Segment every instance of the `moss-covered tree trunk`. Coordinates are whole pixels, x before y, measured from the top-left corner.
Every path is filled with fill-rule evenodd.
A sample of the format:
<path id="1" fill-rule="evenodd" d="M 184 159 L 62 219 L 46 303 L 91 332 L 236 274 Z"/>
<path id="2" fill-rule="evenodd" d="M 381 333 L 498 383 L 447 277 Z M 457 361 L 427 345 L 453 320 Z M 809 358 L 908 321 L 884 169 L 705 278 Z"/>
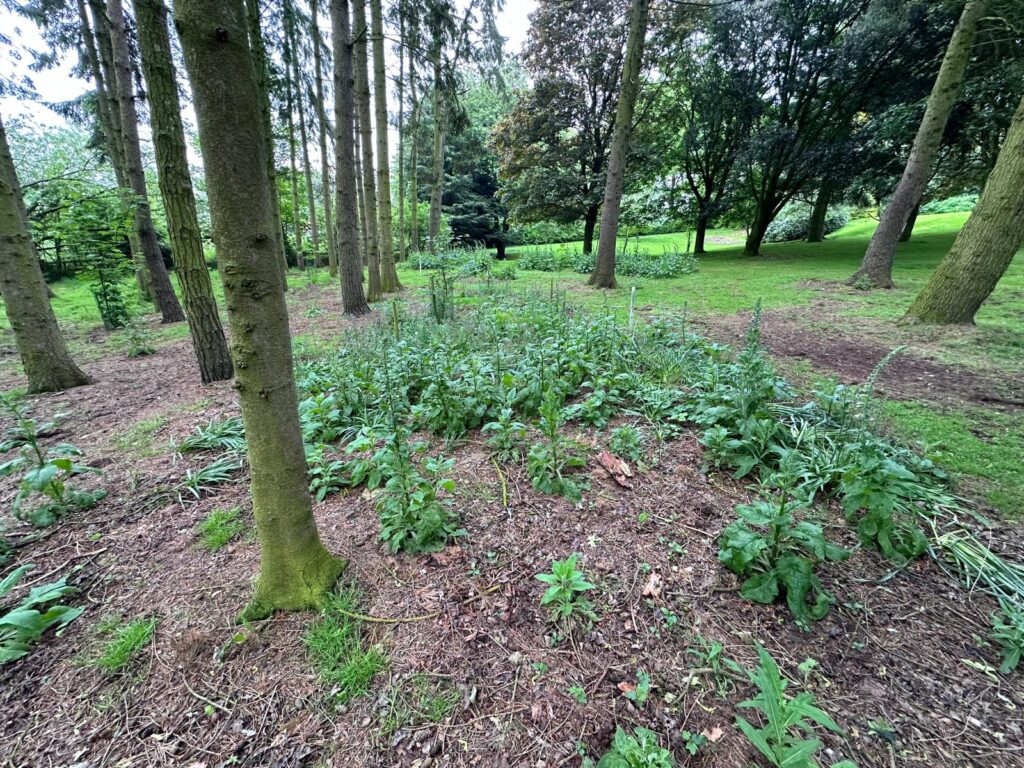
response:
<path id="1" fill-rule="evenodd" d="M 360 138 L 362 184 L 362 206 L 365 225 L 364 238 L 368 278 L 367 299 L 371 302 L 380 300 L 382 293 L 379 238 L 374 167 L 368 63 L 368 30 L 365 10 L 366 0 L 354 0 L 353 34 L 354 38 L 355 92 Z M 386 130 L 386 126 L 378 126 L 378 130 Z"/>
<path id="2" fill-rule="evenodd" d="M 304 85 L 300 63 L 302 50 L 298 44 L 298 38 L 296 30 L 296 20 L 294 8 L 288 3 L 289 12 L 286 12 L 287 30 L 291 42 L 292 60 L 292 75 L 295 91 L 295 105 L 297 110 L 307 213 L 310 229 L 310 236 L 314 267 L 321 264 L 319 228 L 312 179 L 312 171 L 309 150 L 304 91 Z"/>
<path id="3" fill-rule="evenodd" d="M 396 272 L 392 226 L 392 208 L 390 174 L 390 157 L 388 137 L 387 84 L 385 69 L 384 34 L 381 0 L 370 0 L 372 51 L 374 74 L 374 101 L 376 130 L 375 134 L 377 155 L 377 180 L 381 287 L 383 292 L 394 292 L 402 289 Z"/>
<path id="4" fill-rule="evenodd" d="M 444 187 L 444 153 L 446 134 L 445 106 L 443 105 L 441 79 L 442 75 L 440 41 L 435 41 L 432 46 L 432 57 L 434 80 L 432 88 L 433 150 L 428 222 L 428 245 L 432 253 L 437 253 L 441 219 L 441 209 Z"/>
<path id="5" fill-rule="evenodd" d="M 896 248 L 912 211 L 920 201 L 928 182 L 947 122 L 960 91 L 979 22 L 987 12 L 988 0 L 968 0 L 952 35 L 928 101 L 924 117 L 916 135 L 901 179 L 890 201 L 884 210 L 858 270 L 847 280 L 848 284 L 866 284 L 878 288 L 893 288 L 892 269 Z"/>
<path id="6" fill-rule="evenodd" d="M 326 233 L 327 251 L 329 274 L 333 277 L 338 276 L 338 261 L 336 235 L 331 194 L 328 143 L 328 125 L 326 115 L 323 82 L 323 64 L 322 45 L 319 26 L 319 7 L 318 0 L 311 0 L 310 6 L 311 16 L 311 32 L 313 39 L 313 49 L 315 72 L 315 93 L 318 137 L 321 163 L 322 189 L 322 203 Z"/>
<path id="7" fill-rule="evenodd" d="M 138 122 L 127 28 L 121 0 L 108 0 L 107 8 L 114 63 L 115 86 L 118 98 L 125 157 L 125 173 L 135 199 L 131 200 L 132 223 L 140 242 L 151 282 L 153 296 L 163 323 L 179 322 L 185 318 L 166 269 L 153 221 L 147 192 L 138 133 Z"/>
<path id="8" fill-rule="evenodd" d="M 1015 114 L 996 162 L 973 212 L 948 253 L 908 310 L 905 320 L 937 324 L 972 323 L 978 310 L 992 292 L 1024 241 L 1024 99 Z"/>
<path id="9" fill-rule="evenodd" d="M 650 0 L 632 0 L 630 20 L 620 91 L 610 149 L 601 219 L 597 259 L 588 283 L 595 288 L 616 288 L 615 269 L 618 225 L 630 135 L 632 130 L 633 116 L 640 85 L 640 71 L 649 13 Z"/>
<path id="10" fill-rule="evenodd" d="M 134 0 L 141 59 L 146 83 L 159 183 L 178 278 L 187 315 L 193 347 L 197 356 L 202 383 L 231 379 L 233 369 L 205 259 L 189 167 L 167 22 L 167 11 L 162 0 Z"/>
<path id="11" fill-rule="evenodd" d="M 14 334 L 17 348 L 28 380 L 28 392 L 33 393 L 59 391 L 90 383 L 91 379 L 77 367 L 69 355 L 51 306 L 35 248 L 28 231 L 28 221 L 21 190 L 3 124 L 0 117 L 0 288 L 7 317 Z"/>
<path id="12" fill-rule="evenodd" d="M 828 207 L 831 199 L 832 189 L 829 183 L 823 182 L 817 193 L 808 224 L 808 233 L 806 238 L 808 242 L 823 242 L 825 235 L 825 227 Z"/>
<path id="13" fill-rule="evenodd" d="M 256 619 L 277 609 L 294 610 L 315 606 L 335 583 L 345 564 L 324 549 L 312 512 L 296 395 L 287 308 L 280 286 L 280 255 L 274 235 L 256 72 L 248 41 L 243 0 L 176 0 L 175 15 L 193 91 L 208 189 L 214 240 L 218 249 L 236 367 L 236 378 L 251 467 L 253 508 L 260 548 L 260 573 L 254 597 L 245 615 Z"/>
<path id="14" fill-rule="evenodd" d="M 335 149 L 337 226 L 343 312 L 349 315 L 363 315 L 370 311 L 362 286 L 362 263 L 359 246 L 357 199 L 358 184 L 355 167 L 354 128 L 353 58 L 348 0 L 331 0 L 330 8 L 334 54 L 333 60 L 334 104 L 336 132 Z"/>
<path id="15" fill-rule="evenodd" d="M 275 237 L 281 258 L 283 290 L 288 291 L 287 278 L 288 266 L 285 245 L 283 220 L 282 216 L 275 158 L 275 146 L 269 88 L 269 71 L 265 43 L 262 30 L 259 0 L 246 0 L 247 17 L 250 45 L 255 63 L 267 165 L 267 175 L 271 193 L 272 214 L 275 228 Z"/>

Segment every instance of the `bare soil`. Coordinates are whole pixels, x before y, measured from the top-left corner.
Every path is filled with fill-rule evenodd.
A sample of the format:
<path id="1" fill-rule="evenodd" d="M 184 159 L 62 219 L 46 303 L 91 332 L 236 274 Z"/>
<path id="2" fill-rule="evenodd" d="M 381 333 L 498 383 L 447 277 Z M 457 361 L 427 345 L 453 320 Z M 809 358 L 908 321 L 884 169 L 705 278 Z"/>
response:
<path id="1" fill-rule="evenodd" d="M 717 563 L 716 537 L 750 491 L 729 478 L 701 472 L 702 455 L 693 433 L 652 452 L 633 489 L 620 488 L 593 459 L 587 469 L 591 486 L 581 506 L 533 491 L 522 467 L 495 468 L 475 433 L 454 447 L 457 505 L 469 534 L 441 553 L 419 556 L 385 554 L 378 543 L 372 500 L 362 491 L 333 495 L 315 509 L 327 547 L 350 559 L 346 575 L 362 589 L 367 614 L 414 620 L 363 625 L 391 660 L 370 693 L 338 711 L 331 707 L 300 642 L 313 614 L 280 615 L 254 626 L 246 642 L 233 642 L 259 560 L 256 545 L 246 537 L 211 555 L 196 544 L 195 526 L 212 508 L 249 507 L 245 478 L 197 501 L 176 491 L 187 466 L 200 466 L 205 459 L 176 457 L 169 445 L 201 422 L 237 411 L 231 384 L 199 385 L 186 340 L 144 359 L 106 358 L 87 366 L 98 383 L 68 393 L 34 398 L 37 413 L 70 412 L 61 433 L 50 439 L 74 441 L 102 470 L 108 497 L 93 509 L 64 521 L 16 550 L 15 563 L 35 563 L 30 582 L 41 583 L 64 574 L 83 591 L 72 601 L 88 608 L 59 638 L 49 635 L 25 660 L 0 668 L 0 764 L 7 766 L 119 766 L 539 766 L 579 765 L 578 745 L 599 756 L 618 725 L 650 727 L 670 740 L 680 765 L 740 768 L 758 758 L 733 725 L 737 703 L 753 693 L 749 684 L 700 672 L 699 637 L 722 642 L 728 656 L 749 667 L 758 640 L 847 732 L 846 738 L 824 733 L 823 765 L 848 757 L 863 766 L 1024 766 L 1024 677 L 992 675 L 971 664 L 998 666 L 997 651 L 985 642 L 994 601 L 962 589 L 927 557 L 897 572 L 876 553 L 859 548 L 849 562 L 822 569 L 824 581 L 839 599 L 829 616 L 802 632 L 783 607 L 753 605 L 736 595 L 736 580 Z M 553 646 L 535 575 L 572 552 L 580 552 L 586 574 L 597 584 L 598 623 Z M 801 355 L 854 379 L 874 367 L 879 350 L 834 339 L 805 339 L 769 312 L 765 341 L 779 354 Z M 112 676 L 85 664 L 98 647 L 97 625 L 105 618 L 159 617 L 155 638 L 144 657 Z M 390 695 L 417 674 L 459 697 L 453 712 L 438 723 L 406 723 L 384 730 Z M 326 288 L 292 293 L 294 331 L 330 338 L 348 329 L 334 291 Z M 906 395 L 952 387 L 948 376 L 915 361 L 882 385 L 912 380 Z M 641 710 L 621 694 L 642 667 L 656 686 Z M 990 546 L 1018 561 L 1024 558 L 1015 530 L 994 530 Z M 683 730 L 714 738 L 694 758 L 683 749 Z M 832 537 L 853 547 L 854 539 L 835 514 Z M 146 419 L 161 424 L 150 439 L 131 440 Z M 584 688 L 586 705 L 569 695 L 571 685 Z M 796 669 L 808 657 L 818 662 L 806 675 Z M 7 507 L 15 488 L 5 482 L 1 501 Z M 28 540 L 35 532 L 15 526 L 15 539 Z M 306 317 L 314 302 L 325 314 Z M 981 389 L 961 382 L 963 395 Z"/>

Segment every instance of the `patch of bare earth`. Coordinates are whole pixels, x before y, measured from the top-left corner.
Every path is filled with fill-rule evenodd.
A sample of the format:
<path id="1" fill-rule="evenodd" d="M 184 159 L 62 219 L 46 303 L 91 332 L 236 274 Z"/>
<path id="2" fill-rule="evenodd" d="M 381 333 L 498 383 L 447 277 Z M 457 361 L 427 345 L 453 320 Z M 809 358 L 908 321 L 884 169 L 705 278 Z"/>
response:
<path id="1" fill-rule="evenodd" d="M 338 766 L 578 766 L 580 743 L 594 756 L 606 748 L 616 725 L 650 727 L 669 739 L 681 764 L 738 768 L 758 758 L 733 725 L 736 703 L 751 695 L 750 685 L 698 671 L 707 663 L 690 652 L 701 637 L 722 642 L 727 655 L 750 667 L 757 638 L 847 731 L 847 738 L 823 733 L 826 765 L 848 756 L 863 766 L 1024 766 L 1024 684 L 1019 676 L 992 676 L 963 662 L 997 665 L 996 650 L 977 641 L 987 635 L 993 601 L 961 589 L 928 559 L 895 573 L 874 551 L 858 550 L 850 561 L 821 569 L 838 602 L 827 618 L 801 632 L 783 607 L 754 605 L 736 595 L 736 580 L 717 563 L 716 537 L 749 491 L 726 477 L 701 473 L 701 450 L 692 433 L 665 446 L 629 489 L 617 485 L 593 459 L 587 469 L 591 486 L 581 506 L 534 491 L 520 465 L 496 470 L 476 433 L 450 450 L 456 461 L 456 503 L 468 535 L 437 555 L 389 555 L 381 550 L 372 499 L 361 490 L 331 496 L 315 510 L 327 546 L 351 560 L 345 578 L 357 581 L 371 615 L 417 621 L 363 624 L 391 661 L 368 695 L 339 710 L 331 707 L 300 642 L 312 614 L 282 615 L 256 625 L 247 641 L 237 644 L 235 618 L 246 603 L 258 562 L 257 546 L 244 538 L 211 555 L 196 545 L 194 526 L 214 507 L 250 507 L 243 480 L 197 502 L 173 492 L 186 468 L 209 458 L 175 459 L 167 444 L 204 420 L 236 411 L 231 385 L 199 386 L 187 342 L 177 342 L 148 359 L 106 359 L 89 367 L 99 383 L 70 393 L 36 399 L 37 411 L 70 410 L 64 433 L 51 439 L 75 441 L 103 470 L 108 499 L 16 550 L 16 562 L 35 562 L 34 581 L 65 575 L 83 591 L 74 601 L 88 610 L 58 638 L 49 636 L 23 661 L 0 668 L 0 764 L 15 766 Z M 599 622 L 556 644 L 539 602 L 542 586 L 533 576 L 573 552 L 581 552 L 584 570 L 595 584 Z M 80 662 L 96 651 L 96 624 L 106 616 L 160 618 L 153 644 L 126 672 L 110 676 Z M 382 735 L 389 690 L 419 672 L 459 695 L 455 710 L 440 723 L 409 726 Z M 331 290 L 292 296 L 296 330 L 330 336 L 344 330 Z M 155 456 L 127 454 L 115 444 L 138 421 L 160 414 L 167 420 L 154 436 Z M 619 685 L 635 681 L 640 667 L 651 674 L 655 689 L 642 710 L 625 700 Z M 692 759 L 682 747 L 684 729 L 717 738 Z M 892 724 L 894 744 L 871 731 L 871 721 Z M 855 541 L 835 516 L 832 537 L 852 546 Z M 1000 540 L 991 545 L 1020 561 L 1020 547 Z M 313 298 L 328 314 L 305 318 Z M 805 677 L 796 666 L 810 657 L 818 663 Z M 569 695 L 571 685 L 585 690 L 586 705 Z M 2 486 L 4 503 L 15 491 L 9 483 Z"/>

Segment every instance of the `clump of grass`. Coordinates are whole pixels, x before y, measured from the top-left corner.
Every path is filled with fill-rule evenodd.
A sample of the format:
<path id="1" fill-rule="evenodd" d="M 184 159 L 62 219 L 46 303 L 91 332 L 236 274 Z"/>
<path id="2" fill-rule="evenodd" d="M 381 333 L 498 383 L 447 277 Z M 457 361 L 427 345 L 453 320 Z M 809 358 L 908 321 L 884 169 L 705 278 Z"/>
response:
<path id="1" fill-rule="evenodd" d="M 201 546 L 211 552 L 217 551 L 238 537 L 245 530 L 245 522 L 240 518 L 241 512 L 240 508 L 236 507 L 231 509 L 215 509 L 202 521 L 198 525 L 196 531 Z"/>
<path id="2" fill-rule="evenodd" d="M 337 705 L 343 705 L 356 697 L 367 693 L 376 674 L 387 665 L 387 659 L 379 646 L 366 646 L 359 620 L 347 614 L 356 613 L 360 596 L 355 588 L 348 588 L 341 592 L 333 595 L 326 600 L 320 619 L 313 624 L 302 638 L 330 700 Z"/>
<path id="3" fill-rule="evenodd" d="M 139 652 L 150 644 L 158 621 L 156 617 L 136 619 L 124 625 L 117 621 L 106 630 L 112 635 L 104 645 L 101 652 L 93 662 L 94 666 L 109 672 L 117 672 L 124 668 Z"/>
<path id="4" fill-rule="evenodd" d="M 130 427 L 120 436 L 114 439 L 114 445 L 123 452 L 132 454 L 142 457 L 152 456 L 159 452 L 154 446 L 154 435 L 167 425 L 167 417 L 161 413 L 148 418 L 138 421 Z"/>

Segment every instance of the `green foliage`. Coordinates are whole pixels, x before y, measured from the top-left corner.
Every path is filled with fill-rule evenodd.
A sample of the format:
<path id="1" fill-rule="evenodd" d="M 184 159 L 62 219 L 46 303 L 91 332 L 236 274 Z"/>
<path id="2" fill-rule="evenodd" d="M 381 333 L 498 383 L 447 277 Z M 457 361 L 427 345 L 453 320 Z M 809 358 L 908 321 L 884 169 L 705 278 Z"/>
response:
<path id="1" fill-rule="evenodd" d="M 107 630 L 111 636 L 93 662 L 94 665 L 108 672 L 117 672 L 125 668 L 134 657 L 150 644 L 158 621 L 157 617 L 136 619 L 127 623 L 116 623 Z"/>
<path id="2" fill-rule="evenodd" d="M 514 418 L 514 411 L 507 407 L 501 409 L 497 419 L 484 425 L 481 429 L 482 433 L 491 435 L 486 442 L 495 458 L 502 462 L 511 462 L 521 460 L 527 432 L 526 425 Z"/>
<path id="3" fill-rule="evenodd" d="M 780 242 L 807 239 L 812 208 L 809 204 L 801 202 L 791 202 L 785 206 L 768 227 L 765 237 L 765 242 Z M 849 209 L 842 207 L 830 207 L 826 215 L 824 230 L 825 235 L 831 234 L 845 227 L 850 222 L 850 214 Z"/>
<path id="4" fill-rule="evenodd" d="M 581 595 L 597 587 L 587 581 L 583 572 L 577 569 L 578 553 L 574 553 L 562 561 L 553 561 L 550 573 L 537 574 L 535 578 L 548 586 L 541 598 L 541 607 L 548 607 L 551 621 L 556 624 L 569 625 L 575 622 L 597 620 L 593 604 Z"/>
<path id="5" fill-rule="evenodd" d="M 496 280 L 503 281 L 512 281 L 517 279 L 517 268 L 515 262 L 506 262 L 493 268 L 491 274 Z"/>
<path id="6" fill-rule="evenodd" d="M 637 427 L 632 425 L 623 425 L 610 431 L 608 443 L 609 449 L 615 456 L 635 462 L 642 458 L 644 438 L 643 432 Z"/>
<path id="7" fill-rule="evenodd" d="M 426 457 L 418 469 L 411 461 L 411 451 L 425 451 L 427 446 L 419 444 L 412 447 L 396 437 L 393 444 L 393 455 L 397 460 L 388 469 L 390 475 L 376 503 L 381 523 L 380 539 L 386 542 L 391 551 L 431 552 L 443 549 L 451 537 L 465 534 L 458 524 L 458 518 L 451 508 L 451 497 L 439 497 L 439 491 L 454 492 L 454 482 L 449 476 L 455 461 L 438 457 Z"/>
<path id="8" fill-rule="evenodd" d="M 1003 599 L 1000 604 L 1001 611 L 993 616 L 993 625 L 992 638 L 1000 648 L 1003 656 L 1000 668 L 1001 673 L 1007 674 L 1016 669 L 1024 652 L 1024 608 Z"/>
<path id="9" fill-rule="evenodd" d="M 244 430 L 241 418 L 236 416 L 221 420 L 211 420 L 207 425 L 196 427 L 192 433 L 178 444 L 177 449 L 180 453 L 184 453 L 208 450 L 243 452 L 246 447 Z"/>
<path id="10" fill-rule="evenodd" d="M 0 465 L 0 476 L 21 475 L 19 490 L 12 503 L 11 510 L 14 517 L 38 527 L 47 527 L 71 512 L 90 508 L 106 495 L 105 490 L 81 491 L 70 486 L 71 480 L 77 475 L 88 472 L 99 473 L 95 468 L 75 463 L 76 459 L 84 455 L 82 451 L 70 443 L 61 443 L 45 449 L 40 442 L 45 436 L 57 430 L 61 415 L 48 422 L 38 422 L 29 416 L 27 406 L 11 395 L 0 396 L 0 405 L 12 418 L 13 424 L 5 430 L 4 439 L 0 446 L 0 454 L 16 452 L 16 456 Z"/>
<path id="11" fill-rule="evenodd" d="M 346 467 L 346 462 L 333 457 L 330 447 L 323 444 L 305 445 L 305 451 L 310 492 L 317 501 L 323 501 L 328 495 L 338 492 L 348 484 L 344 474 Z"/>
<path id="12" fill-rule="evenodd" d="M 380 646 L 368 646 L 364 638 L 359 621 L 348 614 L 356 613 L 359 605 L 359 595 L 354 587 L 327 597 L 319 619 L 303 634 L 303 642 L 309 654 L 329 700 L 337 707 L 346 704 L 354 698 L 367 693 L 376 674 L 386 668 L 387 660 Z"/>
<path id="13" fill-rule="evenodd" d="M 736 725 L 769 764 L 781 768 L 818 768 L 814 756 L 822 744 L 814 735 L 814 724 L 836 733 L 843 732 L 826 713 L 816 706 L 813 694 L 804 691 L 792 697 L 785 695 L 790 682 L 782 677 L 775 661 L 761 645 L 756 644 L 760 663 L 756 669 L 747 673 L 750 679 L 759 691 L 754 698 L 739 703 L 738 707 L 759 710 L 765 726 L 757 728 L 741 716 L 736 716 Z M 853 768 L 853 764 L 846 761 L 833 765 L 833 768 Z"/>
<path id="14" fill-rule="evenodd" d="M 698 269 L 698 263 L 694 254 L 682 252 L 678 247 L 670 246 L 664 247 L 661 254 L 656 254 L 646 251 L 640 251 L 636 243 L 633 249 L 620 250 L 616 257 L 615 271 L 617 275 L 654 278 L 673 278 L 696 273 Z M 572 268 L 579 273 L 588 274 L 593 271 L 597 255 L 581 253 L 574 258 Z"/>
<path id="15" fill-rule="evenodd" d="M 564 422 L 560 396 L 553 386 L 547 390 L 540 411 L 539 427 L 547 442 L 535 443 L 529 450 L 527 457 L 527 471 L 534 487 L 542 492 L 561 495 L 573 501 L 580 501 L 582 484 L 564 474 L 570 469 L 584 466 L 586 462 L 584 458 L 573 452 L 574 444 L 562 435 L 561 428 Z"/>
<path id="16" fill-rule="evenodd" d="M 201 546 L 212 552 L 218 550 L 238 537 L 245 529 L 245 524 L 241 517 L 241 509 L 237 507 L 229 509 L 213 509 L 208 516 L 197 525 L 196 532 Z"/>
<path id="17" fill-rule="evenodd" d="M 59 630 L 82 614 L 84 610 L 54 603 L 62 597 L 76 593 L 77 589 L 67 585 L 63 577 L 55 582 L 34 587 L 18 604 L 6 611 L 0 611 L 0 665 L 25 657 L 47 629 L 56 626 Z M 7 596 L 33 566 L 25 563 L 0 580 L 0 600 Z"/>
<path id="18" fill-rule="evenodd" d="M 637 727 L 632 734 L 627 733 L 620 725 L 616 730 L 610 750 L 601 757 L 597 764 L 597 768 L 674 768 L 675 762 L 670 751 L 659 746 L 657 733 L 643 727 Z M 594 766 L 592 761 L 584 761 L 584 765 Z"/>
<path id="19" fill-rule="evenodd" d="M 234 478 L 236 473 L 246 465 L 244 459 L 236 454 L 228 453 L 212 461 L 208 464 L 194 471 L 190 468 L 186 469 L 185 477 L 182 482 L 180 488 L 198 499 L 205 493 L 220 485 L 231 482 Z"/>
<path id="20" fill-rule="evenodd" d="M 94 269 L 94 280 L 91 286 L 91 290 L 104 326 L 108 331 L 128 327 L 130 323 L 130 316 L 125 298 L 121 287 L 122 273 L 120 269 L 112 269 L 101 264 Z"/>
<path id="21" fill-rule="evenodd" d="M 558 248 L 550 246 L 541 246 L 526 250 L 518 256 L 516 266 L 521 270 L 528 270 L 546 272 L 553 272 L 571 269 L 579 257 L 565 248 Z"/>
<path id="22" fill-rule="evenodd" d="M 823 618 L 835 598 L 822 586 L 813 569 L 819 562 L 847 559 L 849 552 L 828 543 L 820 526 L 805 519 L 796 520 L 793 512 L 802 510 L 802 505 L 787 495 L 785 489 L 779 497 L 769 496 L 735 508 L 740 518 L 723 530 L 719 560 L 744 580 L 739 591 L 743 597 L 760 603 L 771 604 L 781 595 L 785 596 L 787 604 L 798 622 Z"/>
<path id="23" fill-rule="evenodd" d="M 968 212 L 972 211 L 977 202 L 979 196 L 978 193 L 965 193 L 938 200 L 933 200 L 921 206 L 920 214 L 924 215 L 933 214 L 943 214 L 961 212 Z"/>
<path id="24" fill-rule="evenodd" d="M 632 702 L 638 709 L 642 709 L 646 704 L 650 693 L 652 681 L 650 676 L 644 669 L 638 669 L 637 674 L 637 684 L 628 688 L 623 694 L 626 699 Z"/>
<path id="25" fill-rule="evenodd" d="M 145 327 L 134 322 L 129 322 L 126 327 L 125 333 L 128 344 L 127 351 L 128 358 L 133 358 L 152 355 L 156 353 L 156 348 L 153 342 L 153 336 Z"/>

